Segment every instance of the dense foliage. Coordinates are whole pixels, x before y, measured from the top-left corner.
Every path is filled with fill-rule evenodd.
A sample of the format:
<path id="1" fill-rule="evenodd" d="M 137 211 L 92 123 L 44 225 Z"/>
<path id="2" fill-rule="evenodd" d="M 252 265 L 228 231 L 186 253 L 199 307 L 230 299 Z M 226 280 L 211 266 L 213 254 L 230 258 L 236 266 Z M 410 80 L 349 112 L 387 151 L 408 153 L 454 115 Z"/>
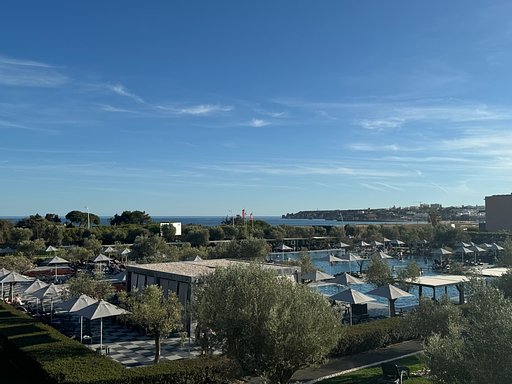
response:
<path id="1" fill-rule="evenodd" d="M 80 343 L 65 336 L 48 326 L 9 305 L 0 303 L 0 341 L 4 349 L 19 367 L 23 367 L 25 376 L 33 382 L 44 384 L 74 384 L 97 383 L 120 384 L 160 384 L 164 383 L 187 384 L 203 383 L 220 384 L 232 383 L 234 377 L 238 374 L 237 365 L 223 357 L 208 357 L 178 361 L 168 361 L 156 365 L 126 369 L 120 364 L 111 359 L 96 353 Z"/>
<path id="2" fill-rule="evenodd" d="M 274 272 L 256 265 L 245 267 L 217 268 L 214 273 L 205 277 L 203 282 L 197 287 L 194 305 L 194 313 L 198 323 L 198 334 L 202 337 L 208 338 L 207 342 L 225 352 L 227 356 L 237 361 L 246 372 L 266 377 L 270 382 L 285 383 L 297 369 L 321 361 L 334 347 L 341 332 L 339 315 L 327 300 L 307 287 L 276 276 Z"/>

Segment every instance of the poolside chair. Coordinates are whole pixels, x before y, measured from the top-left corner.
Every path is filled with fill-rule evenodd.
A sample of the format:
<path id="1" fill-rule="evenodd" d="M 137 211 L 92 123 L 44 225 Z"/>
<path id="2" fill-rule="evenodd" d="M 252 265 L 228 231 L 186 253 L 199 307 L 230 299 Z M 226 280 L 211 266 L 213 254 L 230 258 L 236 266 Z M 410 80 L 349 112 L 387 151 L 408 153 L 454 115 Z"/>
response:
<path id="1" fill-rule="evenodd" d="M 382 363 L 381 366 L 383 374 L 379 382 L 382 383 L 401 383 L 401 379 L 404 380 L 409 378 L 410 370 L 408 367 L 403 366 L 399 366 L 395 364 L 391 363 Z"/>

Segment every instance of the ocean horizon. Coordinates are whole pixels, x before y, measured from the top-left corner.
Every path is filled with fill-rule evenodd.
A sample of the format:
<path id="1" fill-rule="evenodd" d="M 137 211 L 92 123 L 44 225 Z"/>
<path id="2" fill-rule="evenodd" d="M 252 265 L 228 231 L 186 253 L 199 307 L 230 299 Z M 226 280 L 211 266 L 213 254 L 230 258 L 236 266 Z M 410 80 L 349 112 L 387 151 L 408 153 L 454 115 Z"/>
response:
<path id="1" fill-rule="evenodd" d="M 360 221 L 342 221 L 318 219 L 285 219 L 280 216 L 254 216 L 254 220 L 261 220 L 266 222 L 273 226 L 283 225 L 296 226 L 343 226 L 347 224 L 399 224 L 403 223 L 416 224 L 419 222 L 392 222 L 380 221 L 376 222 Z M 227 216 L 151 216 L 152 220 L 156 223 L 165 222 L 180 222 L 183 224 L 193 224 L 207 226 L 215 226 L 220 225 L 222 221 L 226 219 Z M 14 223 L 28 216 L 0 216 L 0 220 L 8 220 Z M 100 216 L 100 225 L 110 226 L 110 220 L 113 216 Z M 61 217 L 65 223 L 65 217 Z"/>

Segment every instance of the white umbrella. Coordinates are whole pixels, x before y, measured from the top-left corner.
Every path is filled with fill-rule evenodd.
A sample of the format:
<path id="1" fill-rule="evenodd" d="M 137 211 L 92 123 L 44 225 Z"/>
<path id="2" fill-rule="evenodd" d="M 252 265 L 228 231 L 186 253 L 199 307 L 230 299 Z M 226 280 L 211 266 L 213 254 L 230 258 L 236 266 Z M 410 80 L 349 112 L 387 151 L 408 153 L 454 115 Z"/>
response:
<path id="1" fill-rule="evenodd" d="M 103 251 L 106 253 L 116 253 L 116 251 L 113 247 L 109 246 Z"/>
<path id="2" fill-rule="evenodd" d="M 97 257 L 93 259 L 93 262 L 100 265 L 100 269 L 102 269 L 102 264 L 103 262 L 107 262 L 108 263 L 111 259 L 107 256 L 105 255 L 100 253 Z"/>
<path id="3" fill-rule="evenodd" d="M 0 279 L 1 279 L 6 275 L 10 273 L 11 273 L 11 271 L 4 268 L 1 268 L 0 271 Z M 3 300 L 3 281 L 1 284 L 1 296 L 0 296 Z"/>
<path id="4" fill-rule="evenodd" d="M 48 265 L 55 265 L 55 281 L 57 281 L 58 269 L 58 265 L 61 264 L 69 264 L 69 261 L 58 256 L 54 256 L 48 263 Z"/>
<path id="5" fill-rule="evenodd" d="M 439 255 L 440 257 L 441 262 L 442 260 L 443 255 L 451 255 L 452 253 L 452 252 L 447 250 L 443 248 L 439 248 L 431 251 L 432 254 L 435 255 Z"/>
<path id="6" fill-rule="evenodd" d="M 109 257 L 103 254 L 100 254 L 95 258 L 93 260 L 94 263 L 98 263 L 107 262 L 111 260 Z"/>
<path id="7" fill-rule="evenodd" d="M 356 243 L 356 246 L 363 247 L 369 247 L 370 245 L 370 244 L 364 241 L 359 241 L 361 242 Z"/>
<path id="8" fill-rule="evenodd" d="M 339 246 L 341 248 L 346 248 L 351 246 L 340 241 Z"/>
<path id="9" fill-rule="evenodd" d="M 400 246 L 405 245 L 405 242 L 401 241 L 402 240 L 394 239 L 396 240 L 391 240 L 390 244 L 394 246 Z"/>
<path id="10" fill-rule="evenodd" d="M 351 273 L 351 262 L 354 261 L 361 261 L 365 260 L 364 258 L 353 253 L 349 252 L 348 252 L 338 258 L 346 262 L 349 262 L 349 270 Z"/>
<path id="11" fill-rule="evenodd" d="M 62 286 L 58 286 L 52 283 L 52 284 L 30 293 L 30 295 L 40 300 L 41 300 L 41 305 L 43 305 L 44 299 L 49 298 L 50 300 L 50 320 L 52 323 L 53 317 L 53 299 L 62 295 L 63 290 Z"/>
<path id="12" fill-rule="evenodd" d="M 349 315 L 350 321 L 350 325 L 352 325 L 352 304 L 361 304 L 377 300 L 367 295 L 350 288 L 344 291 L 343 291 L 329 297 L 332 300 L 344 302 L 350 304 Z"/>
<path id="13" fill-rule="evenodd" d="M 42 288 L 48 287 L 50 284 L 47 283 L 38 279 L 37 279 L 33 281 L 33 282 L 30 286 L 23 291 L 23 293 L 28 294 L 30 294 L 41 289 Z"/>
<path id="14" fill-rule="evenodd" d="M 464 263 L 464 256 L 467 254 L 473 253 L 475 252 L 470 249 L 465 247 L 461 247 L 457 249 L 456 248 L 455 253 L 460 253 L 461 255 L 461 262 Z"/>
<path id="15" fill-rule="evenodd" d="M 331 254 L 328 254 L 328 255 L 319 259 L 321 261 L 325 261 L 329 263 L 341 262 L 345 261 Z"/>
<path id="16" fill-rule="evenodd" d="M 381 246 L 385 245 L 384 244 L 378 241 L 374 240 L 375 241 L 370 242 L 370 245 L 376 247 Z"/>
<path id="17" fill-rule="evenodd" d="M 330 272 L 332 273 L 332 265 L 335 263 L 339 262 L 343 262 L 343 260 L 331 254 L 327 254 L 329 255 L 323 257 L 318 260 L 323 261 L 325 261 L 329 263 Z"/>
<path id="18" fill-rule="evenodd" d="M 0 279 L 0 283 L 2 284 L 2 298 L 3 296 L 3 284 L 5 283 L 9 283 L 10 285 L 11 297 L 11 302 L 13 299 L 13 285 L 18 282 L 28 282 L 32 281 L 32 279 L 26 276 L 20 274 L 14 271 L 11 272 L 5 275 Z"/>
<path id="19" fill-rule="evenodd" d="M 365 282 L 361 279 L 355 277 L 345 272 L 334 277 L 334 279 L 327 281 L 330 283 L 334 283 L 342 285 L 355 284 L 364 284 Z"/>
<path id="20" fill-rule="evenodd" d="M 393 259 L 393 257 L 382 251 L 377 251 L 379 252 L 374 252 L 372 255 L 372 257 L 376 257 L 380 259 Z"/>
<path id="21" fill-rule="evenodd" d="M 58 251 L 58 248 L 55 247 L 51 245 L 49 245 L 45 251 L 46 252 L 54 252 Z"/>
<path id="22" fill-rule="evenodd" d="M 491 245 L 491 249 L 498 251 L 503 250 L 505 249 L 501 246 L 495 243 L 492 243 Z"/>
<path id="23" fill-rule="evenodd" d="M 78 311 L 88 306 L 98 302 L 98 300 L 90 297 L 90 296 L 83 294 L 78 297 L 72 298 L 58 304 L 57 305 L 59 308 L 69 313 L 73 313 Z M 80 316 L 80 341 L 83 342 L 83 316 Z"/>
<path id="24" fill-rule="evenodd" d="M 385 285 L 377 288 L 367 293 L 369 295 L 375 295 L 381 297 L 387 298 L 389 303 L 389 313 L 390 317 L 395 313 L 395 309 L 394 304 L 397 299 L 403 297 L 409 297 L 413 296 L 413 295 L 401 289 L 390 284 Z"/>
<path id="25" fill-rule="evenodd" d="M 131 252 L 131 250 L 127 248 L 126 248 L 121 252 L 121 256 L 124 256 L 126 259 L 126 265 L 128 262 L 128 256 Z"/>
<path id="26" fill-rule="evenodd" d="M 460 248 L 461 247 L 465 247 L 467 248 L 471 246 L 473 244 L 466 243 L 461 241 L 461 242 L 455 244 L 455 246 Z"/>
<path id="27" fill-rule="evenodd" d="M 103 324 L 102 319 L 105 317 L 117 316 L 119 315 L 128 314 L 129 312 L 121 308 L 114 305 L 103 300 L 99 300 L 101 301 L 96 302 L 75 312 L 76 314 L 84 317 L 90 320 L 100 319 L 100 351 L 102 351 L 103 341 L 102 335 L 103 329 Z"/>
<path id="28" fill-rule="evenodd" d="M 335 277 L 331 275 L 320 271 L 315 270 L 317 271 L 310 272 L 303 275 L 302 276 L 302 280 L 310 280 L 314 282 L 332 279 Z"/>

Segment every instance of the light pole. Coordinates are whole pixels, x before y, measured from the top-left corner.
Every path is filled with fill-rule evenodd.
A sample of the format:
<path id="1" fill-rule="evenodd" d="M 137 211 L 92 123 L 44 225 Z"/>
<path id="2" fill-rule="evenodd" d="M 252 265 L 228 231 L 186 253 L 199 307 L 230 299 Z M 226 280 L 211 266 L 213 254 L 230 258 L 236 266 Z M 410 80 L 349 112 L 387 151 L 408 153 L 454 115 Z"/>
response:
<path id="1" fill-rule="evenodd" d="M 89 230 L 90 228 L 90 216 L 89 209 L 87 206 L 85 207 L 87 211 L 87 226 Z"/>

